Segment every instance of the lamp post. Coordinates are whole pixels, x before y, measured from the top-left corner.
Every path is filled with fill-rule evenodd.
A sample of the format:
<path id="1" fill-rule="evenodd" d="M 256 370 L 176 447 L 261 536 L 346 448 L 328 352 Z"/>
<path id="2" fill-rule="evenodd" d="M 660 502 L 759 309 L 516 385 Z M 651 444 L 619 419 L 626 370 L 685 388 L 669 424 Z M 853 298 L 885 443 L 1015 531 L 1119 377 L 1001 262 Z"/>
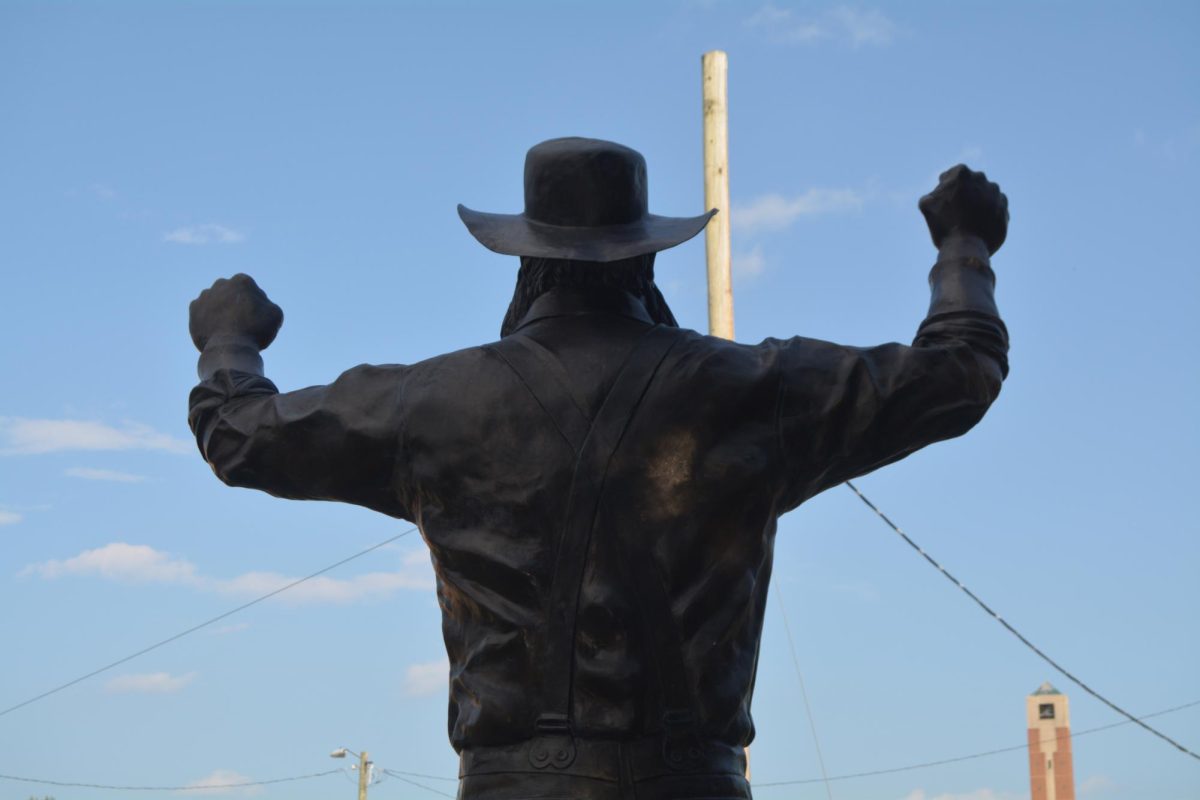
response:
<path id="1" fill-rule="evenodd" d="M 368 753 L 365 750 L 360 753 L 355 753 L 347 748 L 343 747 L 335 750 L 330 753 L 330 757 L 335 758 L 344 758 L 349 754 L 358 757 L 359 763 L 357 766 L 359 774 L 358 779 L 358 800 L 367 800 L 367 789 L 369 781 L 369 773 L 372 763 L 369 759 Z"/>

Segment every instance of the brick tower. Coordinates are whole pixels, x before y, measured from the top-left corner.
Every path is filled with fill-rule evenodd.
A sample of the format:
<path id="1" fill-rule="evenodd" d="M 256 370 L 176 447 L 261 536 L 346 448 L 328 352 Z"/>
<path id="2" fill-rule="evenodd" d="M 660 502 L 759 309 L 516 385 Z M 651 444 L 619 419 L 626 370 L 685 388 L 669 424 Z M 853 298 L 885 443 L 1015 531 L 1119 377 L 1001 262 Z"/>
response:
<path id="1" fill-rule="evenodd" d="M 1047 681 L 1026 699 L 1031 791 L 1032 800 L 1075 800 L 1075 795 L 1070 733 L 1068 699 Z"/>

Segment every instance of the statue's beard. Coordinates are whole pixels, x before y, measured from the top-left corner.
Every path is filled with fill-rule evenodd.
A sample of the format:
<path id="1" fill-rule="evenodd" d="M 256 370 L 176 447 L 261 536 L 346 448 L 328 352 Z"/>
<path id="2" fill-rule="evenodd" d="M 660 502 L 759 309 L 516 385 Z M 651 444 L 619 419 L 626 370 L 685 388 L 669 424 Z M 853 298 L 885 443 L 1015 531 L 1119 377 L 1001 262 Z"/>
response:
<path id="1" fill-rule="evenodd" d="M 535 300 L 545 292 L 557 287 L 620 289 L 640 299 L 653 322 L 677 328 L 678 323 L 654 281 L 653 268 L 655 254 L 651 253 L 622 260 L 600 264 L 589 262 L 529 257 L 521 257 L 521 265 L 513 297 L 501 327 L 501 337 L 511 334 L 527 313 Z"/>

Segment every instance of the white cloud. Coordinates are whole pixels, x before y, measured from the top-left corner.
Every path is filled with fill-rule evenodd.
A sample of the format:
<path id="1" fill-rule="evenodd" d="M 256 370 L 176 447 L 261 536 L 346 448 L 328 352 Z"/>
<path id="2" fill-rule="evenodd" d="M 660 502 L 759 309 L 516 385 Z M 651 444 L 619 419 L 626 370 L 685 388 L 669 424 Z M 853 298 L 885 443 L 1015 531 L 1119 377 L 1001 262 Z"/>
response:
<path id="1" fill-rule="evenodd" d="M 65 475 L 87 480 L 129 483 L 135 483 L 147 480 L 144 476 L 112 470 L 78 467 L 64 470 Z"/>
<path id="2" fill-rule="evenodd" d="M 211 593 L 244 597 L 253 597 L 269 593 L 296 581 L 298 577 L 271 571 L 254 571 L 228 578 L 218 578 L 200 574 L 193 563 L 148 546 L 114 542 L 63 560 L 51 560 L 26 566 L 19 575 L 37 575 L 45 579 L 55 579 L 67 576 L 92 576 L 123 583 L 158 583 L 184 586 Z M 435 586 L 427 551 L 417 550 L 405 555 L 397 571 L 365 573 L 347 578 L 319 576 L 296 586 L 279 596 L 279 601 L 291 605 L 318 603 L 346 604 L 361 601 L 383 599 L 402 589 L 427 589 Z"/>
<path id="3" fill-rule="evenodd" d="M 448 676 L 449 664 L 446 657 L 435 661 L 411 664 L 406 670 L 404 684 L 404 690 L 407 695 L 416 697 L 433 695 L 448 690 Z"/>
<path id="4" fill-rule="evenodd" d="M 65 193 L 67 197 L 76 198 L 86 195 L 105 202 L 108 202 L 116 199 L 118 194 L 114 189 L 107 185 L 100 183 L 93 183 L 83 189 L 75 188 L 68 189 Z"/>
<path id="5" fill-rule="evenodd" d="M 731 261 L 731 268 L 734 276 L 740 278 L 751 278 L 762 274 L 765 268 L 765 260 L 761 246 L 756 246 L 749 251 L 733 254 Z"/>
<path id="6" fill-rule="evenodd" d="M 1113 780 L 1103 775 L 1093 775 L 1078 783 L 1077 794 L 1080 796 L 1098 794 L 1114 790 L 1117 786 Z"/>
<path id="7" fill-rule="evenodd" d="M 109 680 L 105 685 L 105 691 L 112 694 L 125 694 L 129 693 L 150 694 L 171 694 L 179 692 L 193 681 L 197 673 L 193 672 L 178 676 L 174 676 L 166 672 L 131 674 L 117 676 Z"/>
<path id="8" fill-rule="evenodd" d="M 22 521 L 23 517 L 22 515 L 15 512 L 0 510 L 0 526 L 11 525 L 16 524 Z"/>
<path id="9" fill-rule="evenodd" d="M 251 627 L 250 623 L 245 622 L 242 622 L 213 628 L 209 630 L 210 635 L 226 635 L 246 630 Z"/>
<path id="10" fill-rule="evenodd" d="M 748 27 L 763 30 L 771 41 L 788 44 L 809 44 L 825 41 L 836 41 L 848 44 L 856 48 L 866 45 L 882 45 L 890 43 L 896 34 L 896 25 L 878 9 L 857 9 L 846 5 L 837 6 L 819 15 L 813 16 L 799 16 L 790 9 L 782 9 L 768 3 L 745 20 L 744 24 Z"/>
<path id="11" fill-rule="evenodd" d="M 759 230 L 778 230 L 786 228 L 801 217 L 827 213 L 854 211 L 861 209 L 864 203 L 863 194 L 851 189 L 830 189 L 812 188 L 802 194 L 790 197 L 774 193 L 760 196 L 746 205 L 734 205 L 732 212 L 732 225 L 740 234 Z"/>
<path id="12" fill-rule="evenodd" d="M 903 800 L 1022 800 L 1028 795 L 994 790 L 989 788 L 982 788 L 973 791 L 962 793 L 942 793 L 934 795 L 927 794 L 923 789 L 917 789 L 904 796 Z"/>
<path id="13" fill-rule="evenodd" d="M 433 586 L 432 579 L 415 571 L 404 570 L 393 572 L 374 572 L 343 579 L 320 576 L 307 581 L 291 589 L 279 597 L 280 601 L 292 605 L 316 603 L 346 604 L 359 601 L 383 599 L 402 589 L 427 589 Z M 230 579 L 205 579 L 204 588 L 224 594 L 243 596 L 256 596 L 268 593 L 295 581 L 298 577 L 272 572 L 248 572 Z"/>
<path id="14" fill-rule="evenodd" d="M 247 237 L 241 232 L 222 225 L 210 223 L 177 228 L 163 234 L 162 239 L 166 242 L 190 245 L 221 244 L 233 244 L 241 242 Z"/>
<path id="15" fill-rule="evenodd" d="M 827 27 L 814 20 L 798 20 L 790 9 L 780 9 L 768 3 L 745 20 L 744 24 L 748 27 L 765 29 L 769 37 L 774 41 L 789 43 L 808 43 L 827 38 L 831 35 Z"/>
<path id="16" fill-rule="evenodd" d="M 867 581 L 847 581 L 832 584 L 830 588 L 834 591 L 848 595 L 861 602 L 873 602 L 879 599 L 880 593 L 875 585 Z"/>
<path id="17" fill-rule="evenodd" d="M 99 548 L 84 551 L 73 557 L 63 560 L 51 560 L 25 567 L 20 574 L 37 574 L 46 579 L 52 579 L 64 576 L 96 576 L 115 581 L 130 583 L 152 582 L 197 585 L 202 579 L 197 576 L 193 565 L 185 560 L 172 559 L 168 554 L 145 545 L 134 545 L 122 542 L 114 542 Z"/>
<path id="18" fill-rule="evenodd" d="M 847 6 L 839 6 L 828 13 L 838 29 L 846 36 L 854 46 L 887 44 L 891 42 L 896 32 L 896 25 L 877 9 L 858 10 Z"/>
<path id="19" fill-rule="evenodd" d="M 156 450 L 172 452 L 187 452 L 191 446 L 188 441 L 160 433 L 147 426 L 132 422 L 125 422 L 118 428 L 97 421 L 61 419 L 34 419 L 14 417 L 0 417 L 0 455 L 24 455 L 79 450 Z"/>
<path id="20" fill-rule="evenodd" d="M 181 794 L 194 795 L 209 795 L 232 794 L 244 796 L 253 796 L 263 793 L 263 786 L 250 786 L 240 785 L 254 782 L 252 778 L 232 770 L 224 769 L 217 769 L 205 777 L 187 784 L 188 788 L 179 790 Z"/>

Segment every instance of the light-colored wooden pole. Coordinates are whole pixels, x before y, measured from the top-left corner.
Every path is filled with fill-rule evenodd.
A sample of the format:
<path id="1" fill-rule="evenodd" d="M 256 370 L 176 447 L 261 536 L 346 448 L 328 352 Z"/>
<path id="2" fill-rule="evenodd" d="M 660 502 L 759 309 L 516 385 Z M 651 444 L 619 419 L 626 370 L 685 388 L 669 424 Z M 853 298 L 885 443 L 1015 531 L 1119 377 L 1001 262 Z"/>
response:
<path id="1" fill-rule="evenodd" d="M 717 208 L 719 213 L 706 226 L 706 246 L 710 335 L 733 340 L 734 330 L 731 277 L 730 220 L 728 154 L 727 55 L 722 51 L 710 51 L 702 55 L 702 72 L 705 210 Z"/>
<path id="2" fill-rule="evenodd" d="M 364 750 L 360 755 L 358 790 L 358 800 L 367 800 L 367 796 L 370 764 L 368 753 Z"/>
<path id="3" fill-rule="evenodd" d="M 702 54 L 703 140 L 705 210 L 717 208 L 719 213 L 706 226 L 706 252 L 710 335 L 732 340 L 734 336 L 734 326 L 731 269 L 730 203 L 729 198 L 728 150 L 727 53 L 715 50 Z M 751 780 L 750 749 L 745 747 L 746 780 Z"/>

